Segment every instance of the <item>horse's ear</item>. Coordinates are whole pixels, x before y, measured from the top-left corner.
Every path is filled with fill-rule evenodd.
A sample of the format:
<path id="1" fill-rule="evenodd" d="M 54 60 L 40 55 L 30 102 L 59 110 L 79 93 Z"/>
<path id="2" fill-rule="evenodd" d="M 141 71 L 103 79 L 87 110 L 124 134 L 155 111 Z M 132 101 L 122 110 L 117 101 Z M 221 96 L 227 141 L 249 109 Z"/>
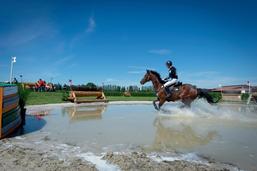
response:
<path id="1" fill-rule="evenodd" d="M 146 72 L 149 73 L 151 71 L 147 69 Z"/>

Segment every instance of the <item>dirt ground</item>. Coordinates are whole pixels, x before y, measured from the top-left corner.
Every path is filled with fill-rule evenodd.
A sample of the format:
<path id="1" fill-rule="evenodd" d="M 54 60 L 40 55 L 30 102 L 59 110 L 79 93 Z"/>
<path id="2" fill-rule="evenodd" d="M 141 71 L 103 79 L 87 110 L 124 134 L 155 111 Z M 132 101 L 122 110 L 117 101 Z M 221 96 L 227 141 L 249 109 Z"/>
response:
<path id="1" fill-rule="evenodd" d="M 16 170 L 23 171 L 46 171 L 69 171 L 93 171 L 98 170 L 94 164 L 87 161 L 81 158 L 72 156 L 70 158 L 62 159 L 58 158 L 58 155 L 53 151 L 44 151 L 40 149 L 30 148 L 22 146 L 19 144 L 17 144 L 10 139 L 7 139 L 0 141 L 0 171 L 9 171 Z M 151 158 L 144 153 L 140 152 L 133 152 L 125 154 L 118 154 L 110 152 L 104 155 L 103 155 L 102 159 L 113 165 L 117 166 L 118 169 L 114 170 L 123 170 L 127 171 L 132 170 L 134 171 L 139 170 L 145 170 L 161 171 L 159 170 L 168 171 L 178 170 L 185 171 L 219 171 L 234 170 L 232 166 L 225 165 L 213 163 L 204 164 L 200 164 L 186 161 L 157 161 Z"/>

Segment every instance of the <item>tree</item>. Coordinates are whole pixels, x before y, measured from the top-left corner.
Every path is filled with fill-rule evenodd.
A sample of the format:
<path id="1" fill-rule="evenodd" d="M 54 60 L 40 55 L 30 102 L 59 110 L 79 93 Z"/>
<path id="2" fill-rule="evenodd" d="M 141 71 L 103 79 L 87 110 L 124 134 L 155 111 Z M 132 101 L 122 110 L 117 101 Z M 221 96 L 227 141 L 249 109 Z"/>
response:
<path id="1" fill-rule="evenodd" d="M 86 84 L 86 87 L 92 90 L 95 89 L 97 89 L 97 87 L 94 83 L 90 82 Z"/>

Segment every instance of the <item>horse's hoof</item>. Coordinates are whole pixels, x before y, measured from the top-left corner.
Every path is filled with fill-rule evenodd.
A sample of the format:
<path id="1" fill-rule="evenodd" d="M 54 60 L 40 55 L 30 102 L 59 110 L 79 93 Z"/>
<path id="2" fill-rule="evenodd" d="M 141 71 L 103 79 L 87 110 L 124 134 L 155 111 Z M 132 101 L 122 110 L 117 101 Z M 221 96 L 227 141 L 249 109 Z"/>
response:
<path id="1" fill-rule="evenodd" d="M 154 100 L 153 103 L 153 105 L 156 110 L 159 111 L 159 109 L 156 104 Z"/>
<path id="2" fill-rule="evenodd" d="M 157 106 L 155 108 L 158 112 L 160 110 Z"/>
<path id="3" fill-rule="evenodd" d="M 160 109 L 156 107 L 155 108 L 158 112 Z"/>

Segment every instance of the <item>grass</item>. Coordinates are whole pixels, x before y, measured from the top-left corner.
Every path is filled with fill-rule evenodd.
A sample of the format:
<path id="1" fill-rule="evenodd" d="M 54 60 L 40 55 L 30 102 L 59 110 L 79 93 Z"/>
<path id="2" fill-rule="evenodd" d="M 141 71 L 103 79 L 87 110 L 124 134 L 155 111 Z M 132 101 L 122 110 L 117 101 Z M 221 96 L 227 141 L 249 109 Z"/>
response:
<path id="1" fill-rule="evenodd" d="M 60 103 L 64 103 L 66 102 L 62 100 L 63 93 L 61 92 L 31 92 L 28 97 L 26 104 L 29 105 L 34 105 L 47 104 Z"/>
<path id="2" fill-rule="evenodd" d="M 34 105 L 47 104 L 60 103 L 64 103 L 68 101 L 62 101 L 63 96 L 63 92 L 31 92 L 28 97 L 26 104 L 27 105 Z M 156 97 L 142 97 L 134 96 L 130 97 L 118 96 L 107 96 L 107 99 L 110 101 L 151 101 L 156 99 Z M 89 97 L 89 99 L 92 99 L 92 97 Z"/>

